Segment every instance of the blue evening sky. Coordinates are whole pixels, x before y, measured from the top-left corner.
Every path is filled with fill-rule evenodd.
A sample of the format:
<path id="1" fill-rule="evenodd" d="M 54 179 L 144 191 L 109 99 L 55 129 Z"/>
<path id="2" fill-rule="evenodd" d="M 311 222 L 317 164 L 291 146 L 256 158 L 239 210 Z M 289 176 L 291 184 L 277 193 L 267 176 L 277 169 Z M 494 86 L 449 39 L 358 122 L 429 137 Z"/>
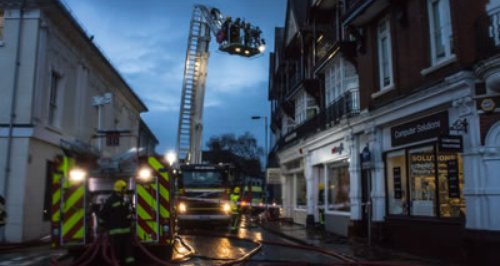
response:
<path id="1" fill-rule="evenodd" d="M 205 99 L 203 145 L 212 136 L 227 133 L 241 134 L 248 131 L 256 137 L 260 146 L 264 147 L 264 120 L 250 120 L 251 115 L 269 115 L 269 104 L 267 100 L 269 53 L 274 47 L 274 27 L 284 26 L 286 0 L 143 0 L 64 0 L 64 2 L 89 35 L 93 35 L 95 43 L 114 65 L 147 106 L 150 112 L 141 115 L 160 141 L 157 152 L 162 153 L 175 148 L 185 56 L 191 16 L 194 3 L 217 7 L 225 16 L 240 17 L 262 29 L 267 45 L 266 52 L 257 58 L 243 58 L 219 52 L 214 38 L 212 38 Z"/>

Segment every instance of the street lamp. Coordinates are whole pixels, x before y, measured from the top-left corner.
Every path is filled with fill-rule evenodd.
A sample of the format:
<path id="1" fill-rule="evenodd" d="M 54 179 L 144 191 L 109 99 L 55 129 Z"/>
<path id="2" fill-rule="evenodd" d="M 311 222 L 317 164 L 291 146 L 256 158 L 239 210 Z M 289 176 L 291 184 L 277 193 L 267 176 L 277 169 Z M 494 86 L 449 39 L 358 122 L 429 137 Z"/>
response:
<path id="1" fill-rule="evenodd" d="M 173 165 L 177 160 L 177 156 L 175 152 L 174 151 L 170 151 L 166 153 L 165 158 L 171 167 L 172 165 L 173 167 Z"/>
<path id="2" fill-rule="evenodd" d="M 252 116 L 251 119 L 254 120 L 264 119 L 265 137 L 265 154 L 266 158 L 265 159 L 266 167 L 267 169 L 268 159 L 267 161 L 268 153 L 268 117 L 266 116 Z"/>

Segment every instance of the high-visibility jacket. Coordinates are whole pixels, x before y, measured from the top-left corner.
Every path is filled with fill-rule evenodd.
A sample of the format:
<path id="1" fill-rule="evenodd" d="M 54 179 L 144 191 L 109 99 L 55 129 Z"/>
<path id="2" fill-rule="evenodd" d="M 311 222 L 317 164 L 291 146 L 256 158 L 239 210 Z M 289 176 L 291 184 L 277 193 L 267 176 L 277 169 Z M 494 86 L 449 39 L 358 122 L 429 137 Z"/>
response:
<path id="1" fill-rule="evenodd" d="M 115 192 L 113 192 L 111 196 L 107 199 L 100 213 L 100 222 L 108 232 L 110 236 L 111 235 L 130 233 L 131 229 L 131 219 L 132 217 L 131 212 L 130 205 L 124 201 L 123 196 L 122 196 Z"/>
<path id="2" fill-rule="evenodd" d="M 230 200 L 231 210 L 233 214 L 238 214 L 240 209 L 239 207 L 240 195 L 238 194 L 232 193 L 230 196 Z"/>

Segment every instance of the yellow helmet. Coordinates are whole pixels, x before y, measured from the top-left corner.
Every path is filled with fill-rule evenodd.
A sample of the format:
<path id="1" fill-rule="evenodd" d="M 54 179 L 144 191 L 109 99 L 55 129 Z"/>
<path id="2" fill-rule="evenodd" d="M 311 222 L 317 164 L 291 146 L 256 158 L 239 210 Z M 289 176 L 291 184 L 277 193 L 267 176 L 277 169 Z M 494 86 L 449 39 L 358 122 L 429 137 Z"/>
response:
<path id="1" fill-rule="evenodd" d="M 124 181 L 120 179 L 121 180 L 117 180 L 114 184 L 114 188 L 112 189 L 116 192 L 121 192 L 125 190 L 126 190 L 127 186 L 127 183 Z"/>
<path id="2" fill-rule="evenodd" d="M 325 186 L 323 183 L 320 183 L 319 186 L 319 190 L 324 190 Z"/>
<path id="3" fill-rule="evenodd" d="M 239 187 L 235 187 L 233 191 L 233 192 L 238 194 L 239 192 L 240 194 L 240 188 Z"/>

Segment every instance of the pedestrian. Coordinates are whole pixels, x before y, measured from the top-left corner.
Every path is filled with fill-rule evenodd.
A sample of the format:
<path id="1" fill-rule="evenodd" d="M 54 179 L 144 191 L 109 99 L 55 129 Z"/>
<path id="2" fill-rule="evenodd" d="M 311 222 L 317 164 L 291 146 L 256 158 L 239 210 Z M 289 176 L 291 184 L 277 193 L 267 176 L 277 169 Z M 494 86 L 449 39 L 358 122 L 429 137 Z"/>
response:
<path id="1" fill-rule="evenodd" d="M 238 229 L 241 216 L 240 209 L 240 189 L 237 185 L 233 190 L 233 192 L 230 196 L 230 202 L 232 215 L 231 218 L 231 231 L 235 231 Z"/>
<path id="2" fill-rule="evenodd" d="M 6 210 L 5 201 L 4 197 L 0 195 L 0 242 L 4 242 L 5 240 L 5 229 L 7 213 Z"/>
<path id="3" fill-rule="evenodd" d="M 136 262 L 133 254 L 132 237 L 132 233 L 131 229 L 132 225 L 132 210 L 129 202 L 125 201 L 125 194 L 127 190 L 127 183 L 122 180 L 117 180 L 114 185 L 112 194 L 107 198 L 101 211 L 100 212 L 100 222 L 108 234 L 113 249 L 116 256 L 120 261 L 120 265 L 132 265 Z"/>

